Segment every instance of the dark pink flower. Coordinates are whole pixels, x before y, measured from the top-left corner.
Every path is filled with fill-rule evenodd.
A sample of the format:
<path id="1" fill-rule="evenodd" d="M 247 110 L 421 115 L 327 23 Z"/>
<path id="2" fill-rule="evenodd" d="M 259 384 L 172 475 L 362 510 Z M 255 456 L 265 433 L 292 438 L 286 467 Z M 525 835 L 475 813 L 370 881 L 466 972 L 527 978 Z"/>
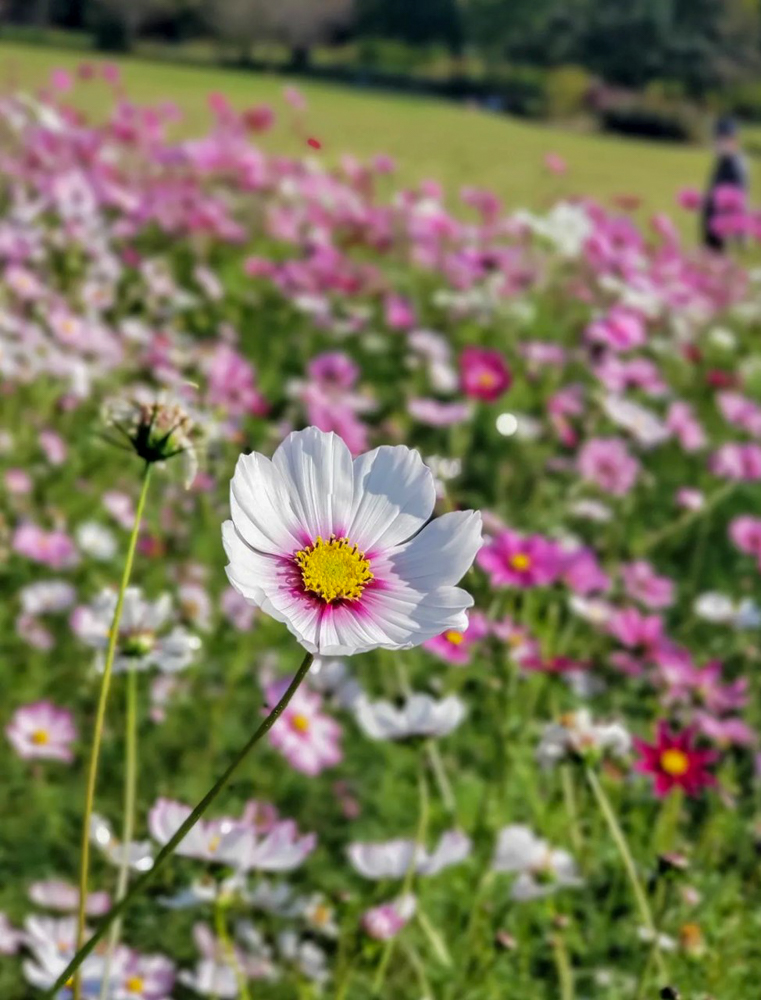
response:
<path id="1" fill-rule="evenodd" d="M 493 586 L 502 586 L 530 588 L 554 583 L 561 575 L 564 563 L 563 555 L 557 544 L 539 535 L 525 537 L 507 528 L 481 549 L 476 560 L 479 566 L 489 574 Z"/>
<path id="2" fill-rule="evenodd" d="M 509 389 L 512 382 L 512 375 L 502 355 L 496 350 L 471 346 L 465 348 L 460 355 L 460 385 L 464 395 L 490 402 L 495 401 Z"/>
<path id="3" fill-rule="evenodd" d="M 605 492 L 615 495 L 624 495 L 633 487 L 637 479 L 640 467 L 638 460 L 631 455 L 623 441 L 617 438 L 596 438 L 587 442 L 580 451 L 577 460 L 577 467 L 582 477 L 594 483 Z"/>
<path id="4" fill-rule="evenodd" d="M 633 742 L 640 759 L 634 764 L 637 772 L 652 775 L 655 792 L 658 797 L 664 797 L 674 788 L 680 787 L 690 796 L 696 796 L 705 788 L 716 784 L 715 776 L 707 769 L 718 759 L 716 751 L 700 750 L 694 747 L 695 728 L 691 727 L 679 733 L 670 730 L 667 724 L 662 721 L 658 723 L 655 744 L 650 744 L 635 738 Z"/>

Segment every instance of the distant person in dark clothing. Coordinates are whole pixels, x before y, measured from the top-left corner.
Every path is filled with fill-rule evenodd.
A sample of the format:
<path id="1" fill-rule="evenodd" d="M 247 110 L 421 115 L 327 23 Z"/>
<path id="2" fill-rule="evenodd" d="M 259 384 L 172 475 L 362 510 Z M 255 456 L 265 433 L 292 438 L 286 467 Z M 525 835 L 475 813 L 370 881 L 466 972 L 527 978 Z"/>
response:
<path id="1" fill-rule="evenodd" d="M 704 246 L 720 252 L 725 249 L 726 236 L 715 230 L 716 220 L 722 212 L 721 195 L 734 187 L 741 199 L 748 191 L 748 168 L 740 150 L 738 125 L 734 118 L 727 116 L 718 120 L 714 131 L 716 158 L 709 184 L 703 203 L 702 222 L 702 241 Z"/>

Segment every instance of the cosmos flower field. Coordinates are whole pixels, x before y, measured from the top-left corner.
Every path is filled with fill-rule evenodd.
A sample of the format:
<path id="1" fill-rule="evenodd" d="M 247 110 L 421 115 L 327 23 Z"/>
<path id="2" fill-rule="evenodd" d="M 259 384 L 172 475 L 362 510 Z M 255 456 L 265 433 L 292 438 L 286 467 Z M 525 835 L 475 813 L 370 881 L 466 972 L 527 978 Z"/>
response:
<path id="1" fill-rule="evenodd" d="M 444 191 L 433 179 L 402 190 L 390 157 L 329 163 L 300 92 L 286 89 L 281 106 L 237 110 L 213 93 L 209 134 L 177 140 L 174 104 L 133 105 L 114 67 L 83 65 L 76 74 L 55 71 L 45 92 L 0 98 L 0 539 L 3 751 L 0 806 L 0 996 L 123 1000 L 379 998 L 398 1000 L 745 1000 L 757 994 L 761 929 L 758 634 L 761 623 L 761 272 L 752 264 L 761 216 L 726 192 L 719 226 L 746 239 L 734 254 L 707 257 L 682 240 L 672 218 L 634 221 L 635 194 L 608 208 L 589 197 L 554 204 L 541 214 L 507 208 L 487 190 Z M 113 93 L 112 113 L 94 124 L 68 107 L 72 89 L 91 87 Z M 304 139 L 301 159 L 264 154 L 257 138 L 271 128 L 292 128 Z M 695 192 L 682 191 L 675 214 L 699 207 Z"/>

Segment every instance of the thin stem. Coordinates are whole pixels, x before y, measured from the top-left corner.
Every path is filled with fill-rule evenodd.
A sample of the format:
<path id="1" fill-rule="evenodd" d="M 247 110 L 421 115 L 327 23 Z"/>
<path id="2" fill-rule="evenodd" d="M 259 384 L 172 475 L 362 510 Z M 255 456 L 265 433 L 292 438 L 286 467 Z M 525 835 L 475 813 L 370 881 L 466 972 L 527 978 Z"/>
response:
<path id="1" fill-rule="evenodd" d="M 418 856 L 425 840 L 429 817 L 429 800 L 428 789 L 422 765 L 419 780 L 419 798 L 420 802 L 418 823 L 415 838 L 415 843 L 411 859 L 401 889 L 400 898 L 404 898 L 412 889 Z M 372 995 L 377 996 L 382 989 L 388 965 L 394 950 L 396 938 L 391 936 L 386 943 L 378 967 L 372 989 Z"/>
<path id="2" fill-rule="evenodd" d="M 219 892 L 215 904 L 215 922 L 216 932 L 226 959 L 228 963 L 233 970 L 236 980 L 238 991 L 239 1000 L 250 1000 L 246 977 L 236 954 L 234 946 L 227 929 L 227 916 L 225 900 Z"/>
<path id="3" fill-rule="evenodd" d="M 664 958 L 658 945 L 658 932 L 647 897 L 638 875 L 634 859 L 625 836 L 606 793 L 597 775 L 592 768 L 586 767 L 586 775 L 590 786 L 617 848 L 630 882 L 643 924 L 654 942 L 654 955 L 660 974 L 664 977 L 664 981 L 668 981 L 668 972 Z"/>
<path id="4" fill-rule="evenodd" d="M 142 486 L 137 506 L 110 632 L 96 715 L 88 772 L 80 854 L 79 895 L 76 942 L 78 951 L 83 947 L 88 889 L 90 850 L 90 827 L 97 781 L 98 766 L 103 734 L 104 723 L 119 632 L 125 593 L 130 579 L 139 532 L 146 501 L 150 480 L 151 464 L 146 464 L 143 471 Z M 73 1000 L 81 1000 L 81 978 L 76 974 L 73 985 Z"/>
<path id="5" fill-rule="evenodd" d="M 561 1000 L 574 1000 L 575 993 L 573 971 L 563 937 L 561 931 L 552 936 L 552 946 L 560 990 Z"/>
<path id="6" fill-rule="evenodd" d="M 116 919 L 120 917 L 132 901 L 170 858 L 179 844 L 218 796 L 232 776 L 256 744 L 265 736 L 280 717 L 311 667 L 313 654 L 307 653 L 291 683 L 278 703 L 234 757 L 217 781 L 198 803 L 178 829 L 157 854 L 152 867 L 138 876 L 122 899 L 116 903 L 104 918 L 92 936 L 81 946 L 53 985 L 44 995 L 49 1000 L 55 997 L 58 990 L 62 988 L 79 968 Z"/>
<path id="7" fill-rule="evenodd" d="M 134 830 L 138 767 L 137 766 L 137 673 L 131 666 L 126 677 L 126 730 L 125 753 L 125 775 L 123 803 L 122 852 L 119 867 L 116 894 L 117 902 L 124 898 L 129 884 L 129 846 L 133 840 Z M 113 956 L 118 943 L 121 930 L 121 920 L 116 920 L 112 926 L 109 937 L 100 1000 L 107 1000 Z"/>
<path id="8" fill-rule="evenodd" d="M 565 805 L 568 816 L 570 837 L 573 848 L 580 860 L 584 851 L 584 842 L 579 820 L 579 816 L 574 783 L 574 777 L 570 765 L 562 764 L 560 770 L 562 787 Z"/>
<path id="9" fill-rule="evenodd" d="M 450 781 L 438 746 L 434 739 L 426 741 L 426 751 L 431 769 L 445 808 L 450 815 L 456 818 L 456 802 Z"/>

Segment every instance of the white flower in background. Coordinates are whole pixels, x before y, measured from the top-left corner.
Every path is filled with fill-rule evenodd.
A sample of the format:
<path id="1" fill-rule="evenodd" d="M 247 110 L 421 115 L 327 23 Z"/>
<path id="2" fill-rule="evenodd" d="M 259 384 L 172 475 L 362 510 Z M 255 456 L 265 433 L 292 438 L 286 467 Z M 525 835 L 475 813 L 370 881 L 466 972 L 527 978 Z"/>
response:
<path id="1" fill-rule="evenodd" d="M 543 897 L 562 887 L 580 885 L 581 881 L 574 861 L 569 853 L 561 849 L 553 848 L 544 840 L 536 836 L 527 826 L 517 824 L 504 827 L 499 834 L 492 866 L 496 872 L 506 872 L 519 874 L 511 889 L 512 898 L 520 901 Z"/>
<path id="2" fill-rule="evenodd" d="M 199 638 L 181 627 L 175 627 L 168 632 L 172 610 L 171 598 L 166 593 L 154 602 L 147 601 L 137 587 L 128 587 L 125 592 L 114 670 L 123 671 L 128 669 L 145 670 L 153 665 L 167 673 L 174 673 L 188 666 L 201 646 Z M 83 642 L 99 651 L 99 670 L 102 656 L 107 647 L 117 599 L 116 591 L 106 588 L 91 604 L 77 608 L 73 614 L 71 623 L 74 631 Z"/>
<path id="3" fill-rule="evenodd" d="M 631 737 L 625 728 L 619 723 L 595 723 L 587 708 L 563 715 L 559 722 L 549 724 L 544 728 L 537 751 L 537 760 L 542 767 L 550 767 L 565 759 L 578 759 L 594 761 L 607 754 L 621 759 L 631 751 Z"/>
<path id="4" fill-rule="evenodd" d="M 599 598 L 587 598 L 580 595 L 571 595 L 568 600 L 568 607 L 572 613 L 596 626 L 602 626 L 606 624 L 615 612 L 615 608 L 608 602 Z"/>
<path id="5" fill-rule="evenodd" d="M 295 966 L 302 975 L 313 982 L 320 983 L 326 982 L 330 975 L 326 954 L 317 944 L 307 938 L 301 940 L 295 931 L 284 931 L 277 937 L 277 945 L 280 956 L 289 963 Z"/>
<path id="6" fill-rule="evenodd" d="M 716 592 L 705 592 L 697 597 L 692 608 L 697 617 L 714 624 L 731 624 L 736 614 L 736 607 L 732 598 L 727 595 Z"/>
<path id="7" fill-rule="evenodd" d="M 299 908 L 299 913 L 313 932 L 335 940 L 339 935 L 339 927 L 335 919 L 335 911 L 326 901 L 324 895 L 317 893 L 301 901 Z"/>
<path id="8" fill-rule="evenodd" d="M 83 553 L 98 561 L 107 562 L 115 557 L 118 547 L 116 538 L 110 530 L 94 521 L 86 521 L 76 529 L 75 535 L 78 546 Z"/>
<path id="9" fill-rule="evenodd" d="M 59 612 L 70 608 L 76 598 L 76 589 L 69 583 L 62 580 L 49 580 L 27 585 L 20 590 L 19 594 L 22 610 L 25 614 L 38 615 Z"/>
<path id="10" fill-rule="evenodd" d="M 413 647 L 449 629 L 464 630 L 467 624 L 466 610 L 473 602 L 469 594 L 455 586 L 471 565 L 481 542 L 481 515 L 472 511 L 448 513 L 428 523 L 435 501 L 434 479 L 418 453 L 402 446 L 379 448 L 354 460 L 341 438 L 311 428 L 290 434 L 270 460 L 257 453 L 240 457 L 231 486 L 232 520 L 223 524 L 223 539 L 229 562 L 227 572 L 231 583 L 243 596 L 286 625 L 309 652 L 330 656 L 350 655 L 377 648 L 400 649 Z"/>
<path id="11" fill-rule="evenodd" d="M 312 834 L 301 835 L 292 820 L 275 821 L 265 832 L 260 832 L 256 826 L 246 821 L 225 818 L 218 820 L 199 821 L 180 842 L 176 853 L 189 857 L 225 864 L 240 873 L 254 869 L 262 871 L 283 871 L 290 870 L 300 865 L 316 845 L 316 836 Z M 162 845 L 168 841 L 190 814 L 191 808 L 182 803 L 162 798 L 158 800 L 149 813 L 148 823 L 151 836 Z"/>
<path id="12" fill-rule="evenodd" d="M 734 351 L 737 347 L 737 338 L 734 332 L 724 327 L 714 327 L 708 333 L 707 339 L 712 346 L 728 351 Z"/>
<path id="13" fill-rule="evenodd" d="M 523 210 L 513 214 L 512 219 L 525 226 L 537 235 L 546 239 L 558 250 L 561 256 L 571 259 L 579 256 L 593 231 L 593 224 L 583 206 L 560 201 L 546 216 L 539 216 Z"/>
<path id="14" fill-rule="evenodd" d="M 340 707 L 346 709 L 351 709 L 363 693 L 361 685 L 351 674 L 348 666 L 344 660 L 319 657 L 315 657 L 307 677 L 307 682 L 312 689 L 332 700 Z"/>
<path id="15" fill-rule="evenodd" d="M 617 426 L 629 432 L 640 445 L 646 448 L 651 448 L 663 443 L 671 437 L 671 433 L 667 426 L 654 412 L 639 404 L 614 394 L 610 394 L 604 397 L 601 405 L 608 418 Z"/>
<path id="16" fill-rule="evenodd" d="M 398 707 L 386 700 L 372 702 L 366 697 L 361 697 L 354 706 L 355 716 L 359 725 L 368 736 L 374 739 L 402 740 L 417 737 L 439 737 L 450 733 L 462 722 L 467 710 L 464 701 L 453 695 L 439 701 L 427 694 L 413 693 Z"/>
<path id="17" fill-rule="evenodd" d="M 744 630 L 751 630 L 761 627 L 761 609 L 757 603 L 751 598 L 744 598 L 739 603 L 733 624 L 737 629 Z"/>
<path id="18" fill-rule="evenodd" d="M 574 517 L 599 523 L 606 523 L 610 522 L 613 516 L 612 510 L 606 505 L 599 501 L 591 499 L 582 499 L 572 504 L 569 508 L 569 513 Z"/>
<path id="19" fill-rule="evenodd" d="M 643 942 L 652 945 L 656 939 L 659 950 L 669 952 L 675 951 L 677 947 L 677 943 L 675 939 L 663 933 L 654 934 L 648 927 L 640 926 L 637 930 L 638 936 Z"/>
<path id="20" fill-rule="evenodd" d="M 112 864 L 120 866 L 126 861 L 128 867 L 136 871 L 145 871 L 151 868 L 153 864 L 153 856 L 152 845 L 150 841 L 133 841 L 128 844 L 123 844 L 114 834 L 111 825 L 101 815 L 93 814 L 90 821 L 90 841 L 98 846 Z"/>
<path id="21" fill-rule="evenodd" d="M 418 875 L 429 876 L 437 874 L 446 868 L 461 863 L 469 855 L 472 845 L 470 839 L 463 833 L 456 829 L 443 834 L 434 850 L 430 853 L 412 839 L 396 839 L 384 842 L 354 843 L 350 845 L 347 852 L 351 864 L 360 875 L 371 880 L 381 880 L 389 878 L 402 879 L 412 867 Z"/>

